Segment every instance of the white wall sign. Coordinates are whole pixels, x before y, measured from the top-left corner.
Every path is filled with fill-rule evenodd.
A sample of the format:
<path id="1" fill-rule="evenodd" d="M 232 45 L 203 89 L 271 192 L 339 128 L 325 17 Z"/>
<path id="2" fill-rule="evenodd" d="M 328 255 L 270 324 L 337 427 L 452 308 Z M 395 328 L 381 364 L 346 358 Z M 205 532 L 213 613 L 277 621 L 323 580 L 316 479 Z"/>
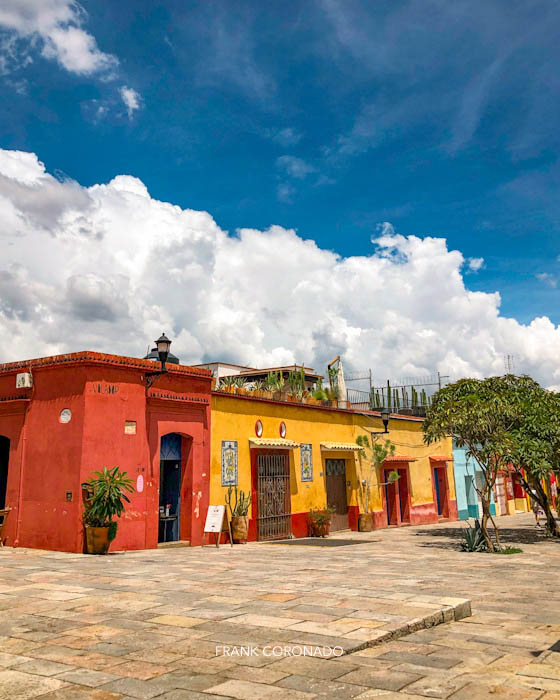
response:
<path id="1" fill-rule="evenodd" d="M 204 532 L 220 533 L 222 530 L 225 511 L 225 505 L 220 505 L 216 506 L 210 505 L 208 509 Z"/>
<path id="2" fill-rule="evenodd" d="M 141 474 L 137 476 L 136 487 L 136 489 L 138 493 L 142 493 L 144 488 L 144 480 L 142 475 Z"/>

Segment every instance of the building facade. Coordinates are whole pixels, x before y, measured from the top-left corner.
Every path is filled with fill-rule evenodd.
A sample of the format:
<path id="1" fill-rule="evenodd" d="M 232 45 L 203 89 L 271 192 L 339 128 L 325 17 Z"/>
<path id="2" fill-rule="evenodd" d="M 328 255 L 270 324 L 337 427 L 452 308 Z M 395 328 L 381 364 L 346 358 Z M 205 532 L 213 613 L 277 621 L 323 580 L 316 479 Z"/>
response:
<path id="1" fill-rule="evenodd" d="M 223 505 L 230 485 L 251 493 L 250 540 L 307 536 L 309 510 L 329 505 L 334 508 L 333 529 L 357 529 L 360 484 L 368 470 L 357 451 L 356 438 L 382 429 L 378 413 L 250 395 L 213 390 L 211 371 L 174 364 L 151 385 L 147 374 L 157 368 L 153 361 L 89 352 L 71 354 L 0 365 L 0 508 L 9 507 L 5 544 L 75 552 L 83 552 L 83 482 L 105 467 L 119 466 L 132 479 L 135 489 L 119 526 L 112 550 L 155 548 L 161 542 L 178 541 L 201 545 L 208 504 Z M 448 439 L 430 447 L 423 444 L 421 418 L 391 415 L 388 436 L 397 449 L 372 478 L 370 508 L 377 528 L 458 518 L 451 443 Z M 390 482 L 388 473 L 397 471 L 398 481 Z"/>
<path id="2" fill-rule="evenodd" d="M 154 548 L 161 538 L 159 516 L 163 496 L 160 490 L 160 473 L 169 465 L 170 481 L 177 482 L 178 492 L 171 517 L 176 516 L 178 537 L 200 545 L 209 492 L 211 373 L 172 364 L 154 387 L 148 388 L 145 374 L 156 367 L 152 361 L 88 352 L 0 365 L 0 430 L 3 468 L 0 477 L 4 498 L 0 505 L 11 508 L 6 524 L 6 544 L 74 552 L 83 552 L 82 499 L 81 484 L 104 467 L 118 466 L 132 478 L 135 490 L 119 526 L 112 550 Z"/>
<path id="3" fill-rule="evenodd" d="M 360 485 L 367 473 L 367 465 L 363 464 L 357 449 L 356 438 L 382 429 L 379 415 L 371 412 L 299 404 L 291 402 L 240 396 L 214 390 L 212 398 L 212 429 L 210 502 L 217 505 L 225 503 L 228 488 L 235 485 L 253 498 L 249 518 L 249 540 L 261 540 L 292 536 L 301 537 L 308 535 L 308 516 L 311 509 L 329 505 L 335 508 L 332 529 L 357 529 Z M 370 507 L 375 528 L 412 524 L 434 523 L 441 519 L 457 520 L 457 508 L 450 439 L 427 447 L 423 442 L 422 419 L 393 415 L 389 423 L 389 433 L 380 439 L 389 438 L 396 448 L 395 455 L 387 459 L 372 480 Z M 388 476 L 391 471 L 398 471 L 399 481 L 389 484 Z"/>
<path id="4" fill-rule="evenodd" d="M 475 485 L 479 487 L 483 482 L 484 474 L 478 463 L 472 458 L 468 458 L 466 448 L 459 447 L 453 442 L 454 473 L 457 498 L 458 517 L 462 520 L 467 520 L 470 518 L 479 518 L 482 514 L 482 508 L 479 497 L 476 490 Z M 490 511 L 492 515 L 499 514 L 496 507 L 494 492 L 492 492 L 491 497 Z"/>

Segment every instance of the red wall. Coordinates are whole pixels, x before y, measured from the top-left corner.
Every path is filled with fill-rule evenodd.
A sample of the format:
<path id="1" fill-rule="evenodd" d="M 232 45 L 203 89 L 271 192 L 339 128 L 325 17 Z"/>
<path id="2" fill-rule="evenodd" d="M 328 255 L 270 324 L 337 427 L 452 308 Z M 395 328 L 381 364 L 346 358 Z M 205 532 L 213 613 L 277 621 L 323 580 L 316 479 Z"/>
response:
<path id="1" fill-rule="evenodd" d="M 65 551 L 83 552 L 81 483 L 105 467 L 118 466 L 132 477 L 135 487 L 140 474 L 144 481 L 143 491 L 133 493 L 124 516 L 120 519 L 117 537 L 111 546 L 112 550 L 157 547 L 158 531 L 160 437 L 173 431 L 184 436 L 184 477 L 181 489 L 181 536 L 190 535 L 191 544 L 200 544 L 203 514 L 207 509 L 209 485 L 210 376 L 202 372 L 190 374 L 183 367 L 158 379 L 147 393 L 143 377 L 146 369 L 154 370 L 155 364 L 88 353 L 98 358 L 110 358 L 103 361 L 44 361 L 33 368 L 34 389 L 18 392 L 32 398 L 27 402 L 2 402 L 2 397 L 14 392 L 16 371 L 8 372 L 9 366 L 0 367 L 0 434 L 11 439 L 7 505 L 14 509 L 8 517 L 7 544 Z M 60 423 L 59 416 L 64 407 L 73 411 L 70 423 Z M 136 434 L 125 434 L 125 421 L 136 421 Z M 66 500 L 66 492 L 71 492 L 71 501 Z"/>

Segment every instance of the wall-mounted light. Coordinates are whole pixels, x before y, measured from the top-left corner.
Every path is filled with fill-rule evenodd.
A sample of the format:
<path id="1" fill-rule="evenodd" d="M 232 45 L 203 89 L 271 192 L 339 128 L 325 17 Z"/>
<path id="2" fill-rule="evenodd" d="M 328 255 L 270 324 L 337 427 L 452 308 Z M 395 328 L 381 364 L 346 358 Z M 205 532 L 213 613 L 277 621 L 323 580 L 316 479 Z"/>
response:
<path id="1" fill-rule="evenodd" d="M 380 412 L 381 417 L 384 427 L 384 431 L 369 431 L 371 435 L 379 435 L 388 434 L 389 430 L 388 429 L 389 420 L 390 416 L 390 410 L 387 408 L 382 408 Z"/>
<path id="2" fill-rule="evenodd" d="M 158 354 L 158 357 L 161 364 L 161 370 L 150 372 L 145 373 L 147 389 L 150 388 L 158 377 L 166 373 L 167 373 L 166 364 L 169 356 L 171 341 L 163 332 L 162 334 L 155 342 Z"/>

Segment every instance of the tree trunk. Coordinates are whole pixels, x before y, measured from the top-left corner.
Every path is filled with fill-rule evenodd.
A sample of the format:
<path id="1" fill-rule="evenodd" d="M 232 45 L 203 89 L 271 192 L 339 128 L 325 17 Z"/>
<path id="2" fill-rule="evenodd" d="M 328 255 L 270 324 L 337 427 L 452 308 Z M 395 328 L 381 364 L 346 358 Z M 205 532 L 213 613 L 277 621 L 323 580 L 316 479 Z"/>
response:
<path id="1" fill-rule="evenodd" d="M 537 503 L 541 506 L 545 515 L 547 523 L 546 526 L 547 532 L 554 537 L 560 537 L 560 532 L 555 518 L 552 512 L 547 495 L 542 486 L 540 480 L 536 479 L 529 482 L 521 472 L 517 472 L 521 479 L 524 488 L 527 492 L 531 492 L 535 494 Z"/>
<path id="2" fill-rule="evenodd" d="M 482 532 L 489 550 L 492 552 L 496 551 L 488 531 L 488 520 L 491 519 L 490 508 L 490 499 L 487 493 L 483 492 L 481 495 L 481 502 L 483 511 L 481 525 Z M 494 529 L 497 535 L 497 529 L 494 523 Z"/>
<path id="3" fill-rule="evenodd" d="M 537 501 L 541 507 L 542 507 L 546 517 L 547 523 L 546 527 L 549 534 L 554 537 L 560 537 L 560 533 L 554 516 L 550 507 L 547 495 L 544 490 L 540 481 L 535 481 L 535 490 L 537 497 L 538 495 Z"/>

